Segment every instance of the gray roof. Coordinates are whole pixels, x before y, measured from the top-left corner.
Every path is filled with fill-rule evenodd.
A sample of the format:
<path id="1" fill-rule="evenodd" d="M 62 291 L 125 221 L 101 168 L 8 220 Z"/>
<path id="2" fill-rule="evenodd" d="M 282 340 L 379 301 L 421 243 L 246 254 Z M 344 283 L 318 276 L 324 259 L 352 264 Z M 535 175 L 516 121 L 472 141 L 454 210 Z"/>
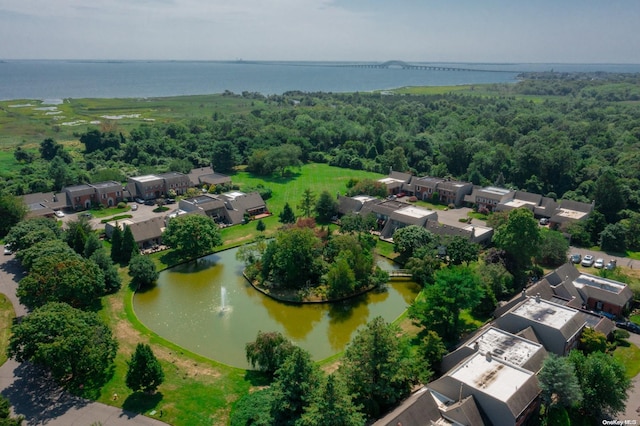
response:
<path id="1" fill-rule="evenodd" d="M 188 174 L 188 176 L 191 182 L 194 186 L 200 184 L 199 176 L 205 176 L 203 175 L 213 174 L 214 172 L 212 167 L 208 166 L 209 167 L 204 167 L 196 168 L 192 169 Z"/>
<path id="2" fill-rule="evenodd" d="M 126 226 L 130 227 L 136 243 L 144 242 L 150 240 L 160 238 L 164 230 L 165 224 L 164 219 L 160 217 L 155 217 L 144 221 L 131 223 Z"/>
<path id="3" fill-rule="evenodd" d="M 374 423 L 373 426 L 397 426 L 398 424 L 407 425 L 418 425 L 429 424 L 429 422 L 435 422 L 441 418 L 440 412 L 437 405 L 427 388 L 423 387 L 405 400 L 397 407 L 392 411 Z"/>
<path id="4" fill-rule="evenodd" d="M 199 181 L 197 184 L 220 185 L 230 183 L 232 179 L 230 176 L 218 173 L 213 173 L 199 176 Z"/>
<path id="5" fill-rule="evenodd" d="M 67 193 L 71 196 L 78 196 L 94 194 L 96 192 L 94 188 L 90 185 L 86 184 L 82 184 L 78 185 L 70 186 L 63 188 L 63 191 Z"/>

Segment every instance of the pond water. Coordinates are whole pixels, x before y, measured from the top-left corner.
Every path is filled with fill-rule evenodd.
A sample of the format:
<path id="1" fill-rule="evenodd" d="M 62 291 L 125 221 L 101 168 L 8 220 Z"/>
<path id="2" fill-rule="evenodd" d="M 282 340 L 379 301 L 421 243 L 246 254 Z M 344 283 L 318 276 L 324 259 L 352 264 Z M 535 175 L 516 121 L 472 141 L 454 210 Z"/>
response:
<path id="1" fill-rule="evenodd" d="M 134 312 L 144 325 L 164 338 L 193 352 L 228 365 L 243 368 L 249 367 L 245 357 L 245 343 L 255 340 L 258 331 L 279 331 L 297 345 L 310 352 L 315 360 L 323 359 L 343 350 L 349 342 L 358 328 L 377 316 L 381 316 L 390 323 L 403 312 L 419 293 L 419 287 L 411 281 L 390 281 L 387 291 L 374 292 L 335 304 L 290 304 L 279 302 L 260 293 L 251 286 L 242 275 L 243 264 L 235 259 L 236 249 L 231 249 L 199 259 L 198 263 L 193 262 L 171 268 L 160 273 L 157 287 L 134 296 Z M 384 259 L 378 262 L 383 269 L 392 269 L 393 265 Z"/>

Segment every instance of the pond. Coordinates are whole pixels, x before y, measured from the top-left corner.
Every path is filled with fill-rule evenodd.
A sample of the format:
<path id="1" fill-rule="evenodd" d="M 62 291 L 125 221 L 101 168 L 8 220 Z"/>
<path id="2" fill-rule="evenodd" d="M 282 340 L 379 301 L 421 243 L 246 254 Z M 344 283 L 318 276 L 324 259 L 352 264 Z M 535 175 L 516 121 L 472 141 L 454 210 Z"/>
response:
<path id="1" fill-rule="evenodd" d="M 387 291 L 374 292 L 335 304 L 291 304 L 279 302 L 260 293 L 251 286 L 242 275 L 244 265 L 234 258 L 238 249 L 231 249 L 199 259 L 198 263 L 193 262 L 168 269 L 160 273 L 157 287 L 134 296 L 134 310 L 140 321 L 151 330 L 166 339 L 190 351 L 231 366 L 243 368 L 250 367 L 245 358 L 245 343 L 255 340 L 258 331 L 279 331 L 297 345 L 310 352 L 314 360 L 320 360 L 342 351 L 349 342 L 358 328 L 377 316 L 381 316 L 390 323 L 401 314 L 415 298 L 420 288 L 412 281 L 390 281 Z M 393 269 L 392 263 L 383 259 L 378 262 L 383 269 Z"/>

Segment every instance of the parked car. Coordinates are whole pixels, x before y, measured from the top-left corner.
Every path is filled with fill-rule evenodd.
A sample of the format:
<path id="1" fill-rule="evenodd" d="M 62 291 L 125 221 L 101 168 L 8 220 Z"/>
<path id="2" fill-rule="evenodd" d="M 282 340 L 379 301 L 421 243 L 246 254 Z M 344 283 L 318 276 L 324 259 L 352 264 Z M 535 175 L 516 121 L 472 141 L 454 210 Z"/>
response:
<path id="1" fill-rule="evenodd" d="M 582 261 L 581 260 L 581 265 L 585 267 L 589 267 L 593 266 L 594 262 L 594 257 L 591 255 L 585 255 Z"/>
<path id="2" fill-rule="evenodd" d="M 571 263 L 575 264 L 579 264 L 582 260 L 582 256 L 580 254 L 576 253 L 572 254 L 571 253 L 570 259 L 569 257 Z"/>
<path id="3" fill-rule="evenodd" d="M 616 322 L 616 326 L 618 327 L 637 334 L 640 334 L 640 326 L 630 321 L 625 321 L 621 322 Z"/>
<path id="4" fill-rule="evenodd" d="M 543 226 L 545 226 L 549 224 L 549 218 L 542 218 L 539 220 L 539 224 Z"/>
<path id="5" fill-rule="evenodd" d="M 176 200 L 172 198 L 168 198 L 165 200 L 165 204 L 173 204 L 177 201 Z"/>
<path id="6" fill-rule="evenodd" d="M 134 211 L 136 211 L 138 208 L 138 204 L 132 204 L 131 206 L 131 210 Z"/>
<path id="7" fill-rule="evenodd" d="M 596 259 L 596 260 L 594 264 L 594 267 L 600 269 L 604 268 L 605 264 L 604 263 L 604 259 L 600 258 Z"/>
<path id="8" fill-rule="evenodd" d="M 135 198 L 135 201 L 140 204 L 144 204 L 144 200 L 141 198 Z"/>
<path id="9" fill-rule="evenodd" d="M 92 214 L 89 212 L 82 212 L 77 216 L 85 218 L 90 219 L 92 218 Z"/>
<path id="10" fill-rule="evenodd" d="M 147 200 L 143 202 L 145 203 L 143 204 L 150 206 L 152 206 L 156 204 L 155 200 Z"/>
<path id="11" fill-rule="evenodd" d="M 6 246 L 4 246 L 4 255 L 9 255 L 13 254 L 12 250 L 10 249 Z"/>
<path id="12" fill-rule="evenodd" d="M 61 218 L 65 216 L 65 214 L 61 211 L 55 211 L 55 216 L 59 218 Z"/>
<path id="13" fill-rule="evenodd" d="M 615 259 L 612 259 L 605 265 L 605 269 L 610 270 L 611 270 L 615 269 L 617 265 L 617 261 Z"/>

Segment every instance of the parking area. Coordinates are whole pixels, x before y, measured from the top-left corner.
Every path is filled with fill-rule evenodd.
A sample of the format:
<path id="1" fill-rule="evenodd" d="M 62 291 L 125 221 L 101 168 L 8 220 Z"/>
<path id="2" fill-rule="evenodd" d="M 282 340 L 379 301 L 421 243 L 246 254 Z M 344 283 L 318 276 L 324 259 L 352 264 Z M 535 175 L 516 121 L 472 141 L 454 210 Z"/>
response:
<path id="1" fill-rule="evenodd" d="M 165 206 L 170 209 L 161 213 L 152 211 L 158 207 L 155 205 L 149 205 L 134 203 L 128 203 L 131 209 L 125 212 L 113 215 L 102 217 L 96 217 L 92 216 L 89 222 L 93 229 L 98 230 L 104 230 L 104 225 L 103 220 L 112 217 L 124 214 L 132 216 L 132 220 L 138 222 L 157 217 L 164 217 L 172 213 L 173 211 L 178 209 L 178 204 L 176 203 Z M 56 218 L 64 223 L 79 220 L 79 216 L 88 212 L 85 211 L 80 211 L 82 212 L 65 213 L 64 217 Z M 134 205 L 138 207 L 133 208 Z"/>

